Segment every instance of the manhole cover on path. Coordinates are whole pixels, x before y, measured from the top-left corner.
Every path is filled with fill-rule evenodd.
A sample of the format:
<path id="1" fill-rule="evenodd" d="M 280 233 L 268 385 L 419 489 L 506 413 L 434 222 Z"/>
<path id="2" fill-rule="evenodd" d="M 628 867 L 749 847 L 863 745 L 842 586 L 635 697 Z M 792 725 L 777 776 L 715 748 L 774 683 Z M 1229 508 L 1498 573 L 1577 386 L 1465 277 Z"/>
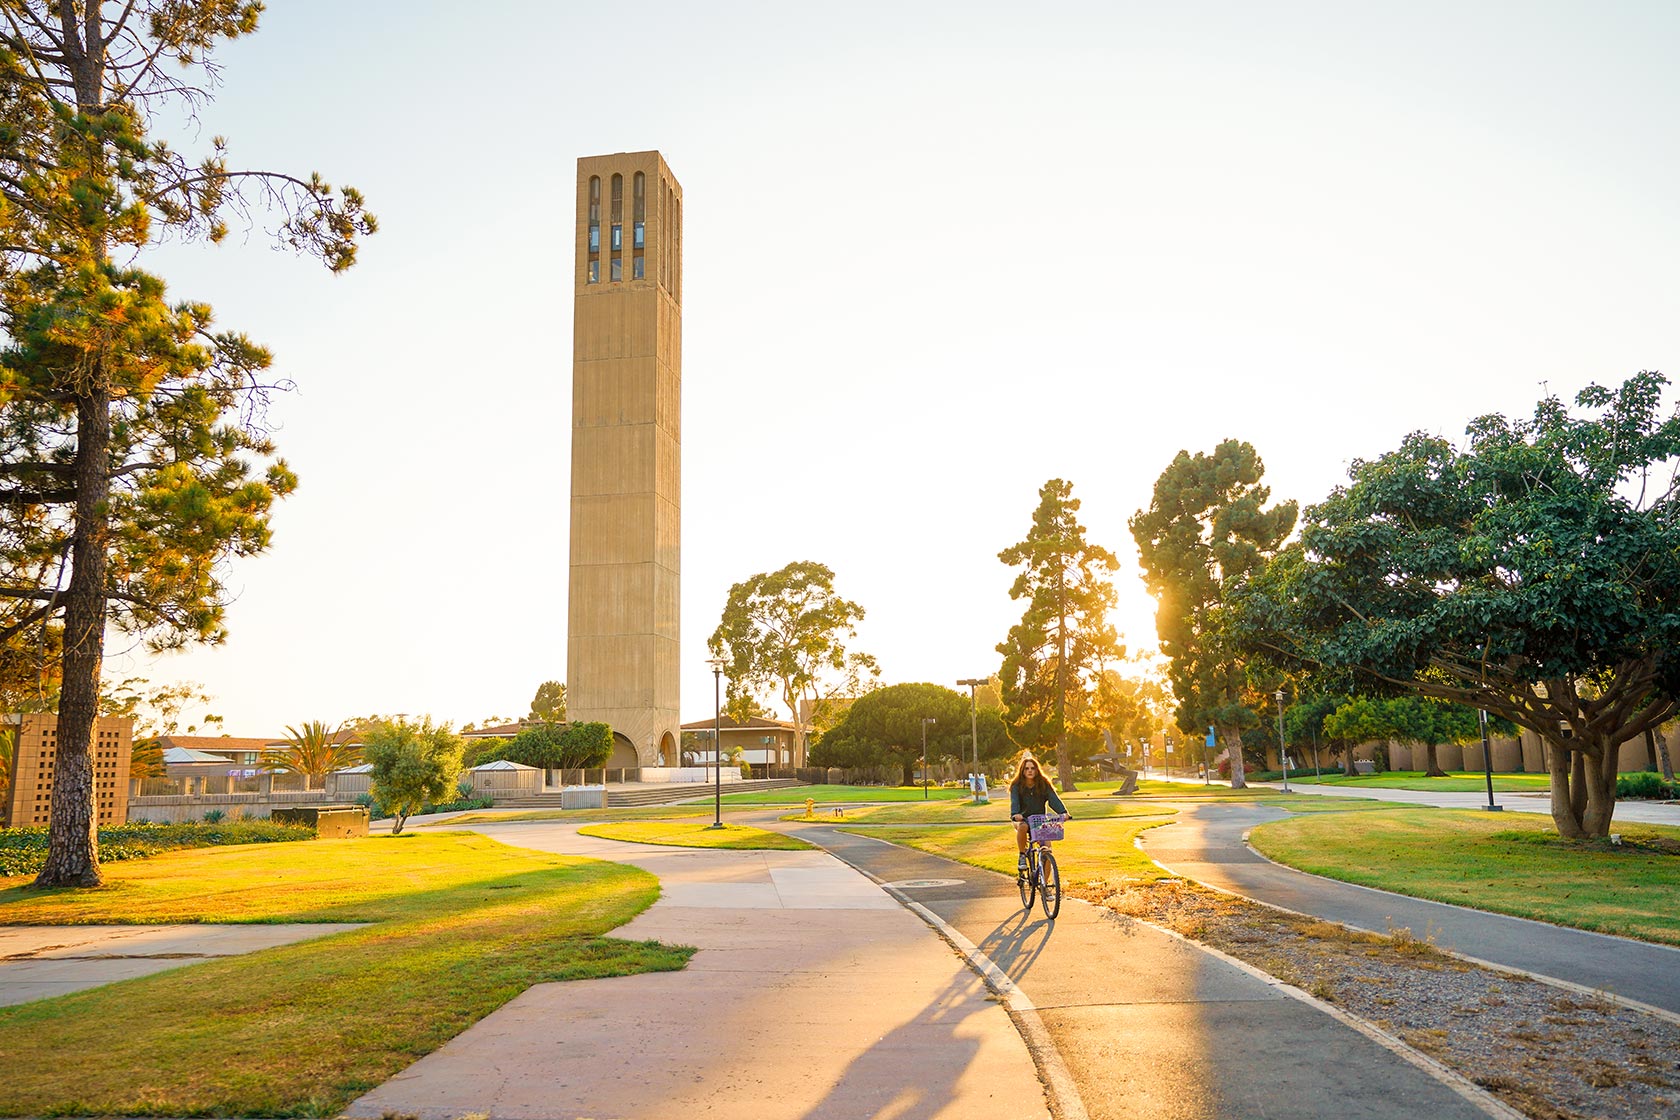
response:
<path id="1" fill-rule="evenodd" d="M 887 883 L 886 886 L 898 889 L 932 888 L 962 885 L 966 880 L 954 879 L 914 879 Z"/>

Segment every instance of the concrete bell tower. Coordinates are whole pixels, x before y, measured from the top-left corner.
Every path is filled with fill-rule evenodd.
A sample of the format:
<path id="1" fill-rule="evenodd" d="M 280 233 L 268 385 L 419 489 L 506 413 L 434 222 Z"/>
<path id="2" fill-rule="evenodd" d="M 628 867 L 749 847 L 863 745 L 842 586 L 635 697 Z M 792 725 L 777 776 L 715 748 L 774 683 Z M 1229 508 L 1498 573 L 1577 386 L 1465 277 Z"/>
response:
<path id="1" fill-rule="evenodd" d="M 682 189 L 657 150 L 582 158 L 578 160 L 567 677 L 568 719 L 609 723 L 616 734 L 610 767 L 679 764 L 679 698 Z"/>

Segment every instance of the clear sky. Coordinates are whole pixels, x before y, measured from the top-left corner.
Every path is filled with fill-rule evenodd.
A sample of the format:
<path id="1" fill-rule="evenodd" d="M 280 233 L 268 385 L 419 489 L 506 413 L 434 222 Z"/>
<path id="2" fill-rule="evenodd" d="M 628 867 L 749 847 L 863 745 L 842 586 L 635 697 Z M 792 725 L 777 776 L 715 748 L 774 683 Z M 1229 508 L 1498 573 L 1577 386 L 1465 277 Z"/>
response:
<path id="1" fill-rule="evenodd" d="M 705 645 L 732 582 L 798 559 L 823 561 L 868 613 L 856 645 L 879 656 L 886 682 L 983 676 L 1018 609 L 996 552 L 1023 537 L 1045 479 L 1070 479 L 1092 538 L 1121 555 L 1119 625 L 1134 648 L 1154 641 L 1127 523 L 1172 455 L 1235 435 L 1260 448 L 1276 495 L 1310 502 L 1413 429 L 1459 435 L 1472 414 L 1527 411 L 1538 396 L 1654 368 L 1680 375 L 1680 7 L 1669 3 L 1153 4 L 512 2 L 275 0 L 258 36 L 223 52 L 224 85 L 185 146 L 226 134 L 235 164 L 320 172 L 365 190 L 383 228 L 342 278 L 270 250 L 260 229 L 219 248 L 166 247 L 152 259 L 179 297 L 211 300 L 222 323 L 271 346 L 298 390 L 274 401 L 277 440 L 303 483 L 277 514 L 272 552 L 233 567 L 227 644 L 151 661 L 116 636 L 106 672 L 204 683 L 234 735 L 269 735 L 301 720 L 426 711 L 455 723 L 523 712 L 538 682 L 565 674 L 573 188 L 577 156 L 657 147 L 685 186 L 683 719 L 711 714 Z"/>

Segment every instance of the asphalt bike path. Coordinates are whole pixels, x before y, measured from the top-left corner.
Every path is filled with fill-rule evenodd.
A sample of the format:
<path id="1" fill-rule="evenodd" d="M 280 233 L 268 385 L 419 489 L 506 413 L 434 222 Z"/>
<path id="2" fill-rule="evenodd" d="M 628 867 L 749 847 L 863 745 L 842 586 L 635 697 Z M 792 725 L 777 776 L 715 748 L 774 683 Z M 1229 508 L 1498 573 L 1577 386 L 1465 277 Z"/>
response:
<path id="1" fill-rule="evenodd" d="M 660 878 L 660 900 L 610 937 L 696 946 L 699 950 L 682 971 L 535 985 L 350 1106 L 345 1116 L 452 1120 L 469 1115 L 508 1120 L 1044 1120 L 1049 1108 L 1032 1056 L 1008 1014 L 977 976 L 924 923 L 864 876 L 822 851 L 735 851 L 642 845 L 581 836 L 575 824 L 534 822 L 475 826 L 475 830 L 514 846 L 640 866 Z"/>
<path id="2" fill-rule="evenodd" d="M 1449 952 L 1609 994 L 1680 1017 L 1680 949 L 1454 906 L 1332 880 L 1272 863 L 1249 847 L 1244 838 L 1253 827 L 1291 815 L 1276 807 L 1239 803 L 1205 804 L 1178 803 L 1175 823 L 1143 832 L 1139 842 L 1149 856 L 1177 875 L 1265 903 L 1382 934 L 1401 927 Z"/>
<path id="3" fill-rule="evenodd" d="M 1284 987 L 1164 931 L 1070 898 L 1053 924 L 1038 910 L 1023 912 L 1014 879 L 830 826 L 809 826 L 754 819 L 751 823 L 788 831 L 821 846 L 930 911 L 988 957 L 1029 999 L 1079 1092 L 1082 1111 L 1094 1120 L 1253 1120 L 1260 1117 L 1306 1120 L 1456 1120 L 1488 1116 L 1485 1094 L 1458 1089 L 1315 1004 L 1293 997 Z"/>

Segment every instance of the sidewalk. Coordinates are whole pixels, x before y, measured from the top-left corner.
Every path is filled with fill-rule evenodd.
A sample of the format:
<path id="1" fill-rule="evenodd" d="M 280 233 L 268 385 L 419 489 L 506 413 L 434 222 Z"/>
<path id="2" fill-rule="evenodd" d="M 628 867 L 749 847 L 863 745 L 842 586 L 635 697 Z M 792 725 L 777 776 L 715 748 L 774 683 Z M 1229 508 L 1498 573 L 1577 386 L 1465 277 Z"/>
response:
<path id="1" fill-rule="evenodd" d="M 1279 985 L 1166 933 L 1069 898 L 1055 923 L 1022 911 L 1013 879 L 830 826 L 754 822 L 808 838 L 899 889 L 974 944 L 1029 997 L 1082 1095 L 1084 1111 L 1094 1120 L 1416 1120 L 1469 1120 L 1487 1117 L 1482 1093 L 1470 1098 L 1320 1008 L 1289 996 Z"/>
<path id="2" fill-rule="evenodd" d="M 634 864 L 661 878 L 661 900 L 611 936 L 699 946 L 685 971 L 535 986 L 351 1105 L 347 1117 L 409 1115 L 434 1120 L 478 1113 L 494 1118 L 656 1120 L 715 1116 L 738 1120 L 859 1120 L 886 1115 L 902 1120 L 1041 1120 L 1048 1112 L 1032 1058 L 1008 1015 L 974 974 L 927 926 L 867 879 L 825 853 L 665 848 L 580 837 L 576 825 L 539 822 L 475 826 L 475 830 L 515 846 Z"/>
<path id="3" fill-rule="evenodd" d="M 1408 927 L 1418 937 L 1432 936 L 1440 949 L 1602 991 L 1680 1015 L 1680 949 L 1423 900 L 1319 877 L 1272 863 L 1249 848 L 1242 837 L 1254 826 L 1289 816 L 1286 811 L 1271 806 L 1231 802 L 1215 804 L 1180 804 L 1176 823 L 1145 832 L 1141 845 L 1153 859 L 1182 876 L 1263 902 L 1380 933 L 1392 927 Z"/>

